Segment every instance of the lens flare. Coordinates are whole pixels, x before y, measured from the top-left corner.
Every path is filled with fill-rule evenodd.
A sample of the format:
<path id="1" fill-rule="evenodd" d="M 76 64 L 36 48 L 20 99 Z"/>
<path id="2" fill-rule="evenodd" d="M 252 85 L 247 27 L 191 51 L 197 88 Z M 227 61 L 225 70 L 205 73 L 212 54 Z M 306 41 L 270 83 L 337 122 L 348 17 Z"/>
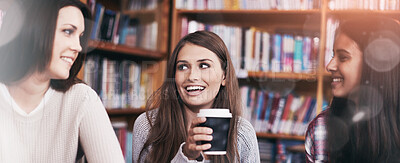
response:
<path id="1" fill-rule="evenodd" d="M 400 49 L 399 45 L 395 43 L 395 42 L 388 38 L 378 38 L 368 44 L 365 50 L 365 60 L 368 65 L 373 69 L 376 71 L 380 72 L 384 72 L 389 71 L 398 65 L 400 61 Z"/>
<path id="2" fill-rule="evenodd" d="M 3 15 L 2 22 L 3 20 L 0 30 L 1 37 L 0 38 L 0 46 L 6 44 L 11 41 L 20 33 L 22 25 L 25 20 L 24 13 L 24 11 L 21 6 L 17 3 L 12 3 L 8 8 L 2 9 Z M 1 6 L 6 4 L 0 3 L 0 7 Z M 8 23 L 7 24 L 7 25 L 4 24 Z M 8 15 L 11 14 L 13 15 Z"/>

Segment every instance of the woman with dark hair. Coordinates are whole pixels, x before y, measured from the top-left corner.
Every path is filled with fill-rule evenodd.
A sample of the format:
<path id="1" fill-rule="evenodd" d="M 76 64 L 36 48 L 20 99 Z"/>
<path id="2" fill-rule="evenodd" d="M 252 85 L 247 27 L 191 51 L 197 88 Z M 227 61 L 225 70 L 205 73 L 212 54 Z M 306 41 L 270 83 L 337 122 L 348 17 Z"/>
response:
<path id="1" fill-rule="evenodd" d="M 88 86 L 82 83 L 76 76 L 81 67 L 85 57 L 88 35 L 91 30 L 91 15 L 85 4 L 77 0 L 16 0 L 11 2 L 5 10 L 6 14 L 0 32 L 0 162 L 74 162 L 83 156 L 83 152 L 89 162 L 124 162 L 120 146 L 103 105 L 95 92 Z"/>
<path id="2" fill-rule="evenodd" d="M 240 117 L 242 108 L 237 79 L 234 70 L 228 51 L 222 39 L 212 32 L 203 31 L 199 31 L 194 33 L 189 34 L 180 40 L 169 59 L 167 65 L 167 77 L 163 84 L 153 95 L 147 102 L 147 112 L 139 116 L 135 122 L 134 129 L 134 140 L 133 157 L 135 162 L 194 162 L 208 160 L 215 162 L 260 162 L 257 140 L 254 129 L 248 121 Z M 232 115 L 228 137 L 227 150 L 226 155 L 216 156 L 203 156 L 202 151 L 210 148 L 210 144 L 199 145 L 195 142 L 202 141 L 208 141 L 212 140 L 212 129 L 204 127 L 195 127 L 200 123 L 205 122 L 205 118 L 197 118 L 196 115 L 200 110 L 206 108 L 229 108 Z"/>
<path id="3" fill-rule="evenodd" d="M 330 62 L 327 66 L 327 70 L 332 74 L 332 92 L 334 96 L 329 109 L 320 113 L 310 124 L 306 136 L 306 143 L 307 162 L 361 162 L 365 163 L 386 162 L 400 162 L 400 86 L 399 82 L 400 72 L 400 25 L 398 21 L 393 19 L 381 17 L 369 17 L 349 20 L 342 23 L 337 30 L 333 49 L 334 55 Z"/>

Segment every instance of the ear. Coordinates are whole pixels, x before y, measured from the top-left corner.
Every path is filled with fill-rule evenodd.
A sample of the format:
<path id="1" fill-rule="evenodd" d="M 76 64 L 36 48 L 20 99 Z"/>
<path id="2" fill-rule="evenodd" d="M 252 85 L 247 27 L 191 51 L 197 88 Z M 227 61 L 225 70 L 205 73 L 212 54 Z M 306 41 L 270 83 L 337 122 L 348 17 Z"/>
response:
<path id="1" fill-rule="evenodd" d="M 222 79 L 222 81 L 221 85 L 224 86 L 226 85 L 226 79 L 225 74 L 223 74 Z"/>

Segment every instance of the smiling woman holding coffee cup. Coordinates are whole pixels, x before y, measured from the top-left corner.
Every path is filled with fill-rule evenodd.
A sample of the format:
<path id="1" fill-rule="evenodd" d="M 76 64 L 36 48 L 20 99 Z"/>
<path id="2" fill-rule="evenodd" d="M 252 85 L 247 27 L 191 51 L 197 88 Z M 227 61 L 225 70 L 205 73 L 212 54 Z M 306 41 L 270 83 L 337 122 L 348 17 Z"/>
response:
<path id="1" fill-rule="evenodd" d="M 240 117 L 242 108 L 237 79 L 233 67 L 228 51 L 221 38 L 211 32 L 200 31 L 190 34 L 181 39 L 175 48 L 167 63 L 167 77 L 163 84 L 149 99 L 146 106 L 147 112 L 139 116 L 135 122 L 133 136 L 133 156 L 134 162 L 195 162 L 209 160 L 213 162 L 248 162 L 255 163 L 260 162 L 257 140 L 254 129 L 248 121 Z M 227 134 L 217 134 L 224 133 L 222 129 L 213 128 L 210 124 L 211 117 L 224 118 L 229 119 L 227 127 Z M 226 144 L 222 143 L 222 148 L 212 149 L 221 145 L 212 145 L 214 139 L 218 142 L 226 141 Z M 209 116 L 210 109 L 214 109 L 214 116 Z M 221 116 L 217 116 L 217 112 L 223 112 Z M 222 124 L 218 122 L 220 128 Z"/>

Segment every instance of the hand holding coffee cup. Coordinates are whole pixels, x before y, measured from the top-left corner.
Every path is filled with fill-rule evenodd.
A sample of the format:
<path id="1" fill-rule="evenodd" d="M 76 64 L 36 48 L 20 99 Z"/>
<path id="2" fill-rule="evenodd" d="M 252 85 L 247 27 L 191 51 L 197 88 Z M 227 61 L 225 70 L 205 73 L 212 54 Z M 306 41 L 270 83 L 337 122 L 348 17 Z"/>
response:
<path id="1" fill-rule="evenodd" d="M 207 143 L 208 144 L 199 144 L 195 142 L 206 141 L 210 141 L 213 139 L 211 134 L 214 133 L 212 129 L 208 127 L 203 127 L 197 126 L 201 123 L 207 122 L 205 117 L 196 117 L 192 122 L 190 127 L 188 131 L 188 136 L 185 144 L 183 147 L 183 152 L 189 159 L 193 160 L 199 157 L 200 156 L 200 152 L 208 149 L 211 148 L 211 144 Z"/>
<path id="2" fill-rule="evenodd" d="M 201 143 L 203 145 L 211 144 L 211 148 L 205 150 L 203 154 L 210 155 L 225 155 L 226 153 L 226 149 L 228 138 L 228 137 L 230 122 L 232 115 L 229 110 L 230 109 L 217 109 L 213 108 L 215 109 L 200 109 L 199 114 L 198 112 L 197 117 L 205 117 L 207 118 L 205 122 L 204 123 L 200 123 L 199 126 L 212 129 L 212 140 L 202 140 Z"/>

